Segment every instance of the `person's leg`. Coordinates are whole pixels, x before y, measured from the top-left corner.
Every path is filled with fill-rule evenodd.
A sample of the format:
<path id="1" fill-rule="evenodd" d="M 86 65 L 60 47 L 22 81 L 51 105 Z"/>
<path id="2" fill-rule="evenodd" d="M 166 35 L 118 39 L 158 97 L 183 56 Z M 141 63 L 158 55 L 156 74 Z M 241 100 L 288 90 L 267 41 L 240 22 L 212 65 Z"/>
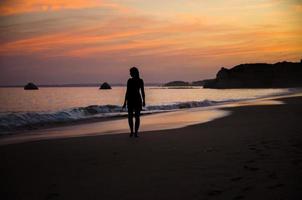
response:
<path id="1" fill-rule="evenodd" d="M 139 137 L 138 136 L 137 134 L 140 126 L 140 110 L 135 110 L 135 137 Z"/>
<path id="2" fill-rule="evenodd" d="M 128 122 L 130 129 L 131 132 L 130 137 L 132 137 L 133 133 L 133 109 L 129 108 L 128 109 Z"/>

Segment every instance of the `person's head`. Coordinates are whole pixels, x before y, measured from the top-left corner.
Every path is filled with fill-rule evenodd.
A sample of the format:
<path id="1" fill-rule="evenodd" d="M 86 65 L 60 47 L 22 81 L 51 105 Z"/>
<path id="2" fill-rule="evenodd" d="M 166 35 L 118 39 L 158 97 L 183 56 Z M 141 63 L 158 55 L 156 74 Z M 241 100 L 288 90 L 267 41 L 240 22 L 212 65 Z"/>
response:
<path id="1" fill-rule="evenodd" d="M 136 67 L 132 67 L 130 70 L 130 74 L 132 78 L 139 78 L 140 76 L 139 75 L 139 71 Z"/>

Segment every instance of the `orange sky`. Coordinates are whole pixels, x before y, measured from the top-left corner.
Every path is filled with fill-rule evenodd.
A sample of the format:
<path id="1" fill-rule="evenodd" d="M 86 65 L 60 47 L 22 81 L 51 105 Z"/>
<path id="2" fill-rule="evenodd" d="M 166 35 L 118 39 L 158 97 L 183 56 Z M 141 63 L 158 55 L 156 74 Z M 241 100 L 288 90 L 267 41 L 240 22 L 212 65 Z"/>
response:
<path id="1" fill-rule="evenodd" d="M 302 17 L 302 0 L 251 0 L 247 1 L 235 0 L 224 1 L 220 0 L 176 0 L 170 1 L 114 0 L 5 0 L 0 3 L 0 84 L 22 84 L 31 81 L 41 84 L 79 83 L 103 82 L 122 83 L 128 79 L 128 69 L 132 66 L 138 66 L 146 82 L 164 82 L 172 80 L 197 80 L 214 77 L 219 67 L 230 67 L 237 64 L 255 62 L 299 61 L 302 57 L 302 29 L 300 24 Z"/>

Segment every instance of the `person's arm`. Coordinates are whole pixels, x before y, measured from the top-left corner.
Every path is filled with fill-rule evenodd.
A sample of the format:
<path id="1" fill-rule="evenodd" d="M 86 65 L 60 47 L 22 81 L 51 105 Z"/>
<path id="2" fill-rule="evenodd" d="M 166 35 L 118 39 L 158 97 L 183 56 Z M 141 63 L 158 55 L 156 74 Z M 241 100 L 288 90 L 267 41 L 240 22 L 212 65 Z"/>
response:
<path id="1" fill-rule="evenodd" d="M 128 91 L 129 79 L 127 82 L 127 89 L 126 90 L 124 103 L 122 107 L 125 108 L 126 106 L 126 105 L 128 98 Z"/>
<path id="2" fill-rule="evenodd" d="M 142 81 L 141 91 L 143 102 L 143 106 L 145 106 L 145 97 L 144 84 L 143 79 Z"/>

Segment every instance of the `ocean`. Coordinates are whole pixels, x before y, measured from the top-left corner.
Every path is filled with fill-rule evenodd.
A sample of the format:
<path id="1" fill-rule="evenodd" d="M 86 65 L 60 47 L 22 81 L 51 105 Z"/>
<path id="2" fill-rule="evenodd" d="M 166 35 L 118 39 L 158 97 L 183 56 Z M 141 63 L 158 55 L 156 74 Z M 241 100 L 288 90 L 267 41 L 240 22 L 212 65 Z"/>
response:
<path id="1" fill-rule="evenodd" d="M 126 111 L 122 109 L 126 87 L 114 87 L 110 90 L 100 90 L 96 87 L 42 87 L 38 90 L 23 90 L 23 88 L 0 88 L 0 135 L 10 134 L 16 131 L 38 128 L 59 123 L 66 123 L 103 118 L 126 115 Z M 212 89 L 205 89 L 201 87 L 196 87 L 189 89 L 171 89 L 160 87 L 145 87 L 146 99 L 146 106 L 142 113 L 151 113 L 198 107 L 203 107 L 245 100 L 249 100 L 266 97 L 291 93 L 295 89 L 226 89 L 222 90 Z"/>

